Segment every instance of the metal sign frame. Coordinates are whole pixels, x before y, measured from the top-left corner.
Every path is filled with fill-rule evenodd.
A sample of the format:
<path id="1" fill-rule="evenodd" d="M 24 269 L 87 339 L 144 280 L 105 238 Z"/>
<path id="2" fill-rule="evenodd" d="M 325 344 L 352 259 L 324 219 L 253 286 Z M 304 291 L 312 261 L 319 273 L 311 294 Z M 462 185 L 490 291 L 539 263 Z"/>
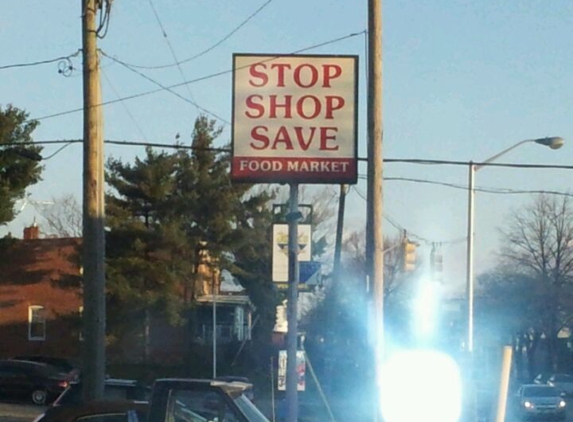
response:
<path id="1" fill-rule="evenodd" d="M 352 184 L 357 183 L 358 107 L 358 55 L 284 55 L 262 54 L 233 54 L 232 150 L 231 177 L 234 182 Z"/>

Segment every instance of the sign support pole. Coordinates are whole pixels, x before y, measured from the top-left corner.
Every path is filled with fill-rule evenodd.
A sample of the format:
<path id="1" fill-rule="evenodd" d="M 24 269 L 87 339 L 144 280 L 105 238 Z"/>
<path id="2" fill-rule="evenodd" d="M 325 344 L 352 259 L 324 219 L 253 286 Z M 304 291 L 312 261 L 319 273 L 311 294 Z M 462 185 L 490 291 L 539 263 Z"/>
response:
<path id="1" fill-rule="evenodd" d="M 289 228 L 288 235 L 288 254 L 289 258 L 288 271 L 289 278 L 287 310 L 288 314 L 287 318 L 288 322 L 287 345 L 286 397 L 287 407 L 287 422 L 297 422 L 298 418 L 298 394 L 297 351 L 298 335 L 297 316 L 298 298 L 299 268 L 298 255 L 299 251 L 298 240 L 298 223 L 302 216 L 298 208 L 298 183 L 290 183 L 289 208 L 289 212 L 287 216 L 287 220 Z"/>
<path id="2" fill-rule="evenodd" d="M 212 374 L 214 380 L 217 376 L 217 312 L 216 291 L 216 287 L 215 278 L 216 277 L 212 276 L 212 323 L 213 327 L 212 334 L 212 359 L 213 361 Z"/>

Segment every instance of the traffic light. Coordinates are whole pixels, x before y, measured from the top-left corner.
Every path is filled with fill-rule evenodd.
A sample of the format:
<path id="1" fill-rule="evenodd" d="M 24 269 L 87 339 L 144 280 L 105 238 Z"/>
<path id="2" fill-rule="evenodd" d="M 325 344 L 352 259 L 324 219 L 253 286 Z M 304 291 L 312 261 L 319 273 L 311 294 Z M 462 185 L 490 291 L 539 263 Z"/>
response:
<path id="1" fill-rule="evenodd" d="M 404 239 L 402 246 L 402 268 L 403 272 L 411 272 L 415 270 L 416 264 L 416 250 L 417 244 L 409 241 L 408 239 Z"/>
<path id="2" fill-rule="evenodd" d="M 434 281 L 443 282 L 443 258 L 440 245 L 433 244 L 432 249 L 430 256 L 430 265 L 432 277 Z"/>

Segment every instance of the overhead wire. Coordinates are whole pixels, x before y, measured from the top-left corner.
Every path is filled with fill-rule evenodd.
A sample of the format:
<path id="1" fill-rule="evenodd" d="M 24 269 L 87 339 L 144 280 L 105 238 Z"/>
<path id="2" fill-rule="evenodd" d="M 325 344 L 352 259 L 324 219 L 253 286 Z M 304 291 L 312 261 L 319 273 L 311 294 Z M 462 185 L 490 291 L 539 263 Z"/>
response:
<path id="1" fill-rule="evenodd" d="M 39 61 L 30 62 L 24 63 L 19 63 L 7 65 L 0 66 L 0 70 L 4 70 L 8 69 L 17 68 L 29 67 L 43 65 L 52 63 L 60 61 L 68 60 L 79 55 L 81 53 L 81 49 L 74 53 L 66 56 L 61 56 L 56 58 Z"/>
<path id="2" fill-rule="evenodd" d="M 471 165 L 482 167 L 483 166 L 497 167 L 518 168 L 542 169 L 546 168 L 561 169 L 572 170 L 573 166 L 569 165 L 556 165 L 534 164 L 514 164 L 494 162 L 481 162 L 467 161 L 445 160 L 415 159 L 384 159 L 384 163 L 404 163 L 424 165 L 450 165 L 463 166 L 467 167 Z M 366 161 L 366 158 L 359 158 L 358 160 Z"/>
<path id="3" fill-rule="evenodd" d="M 69 142 L 65 144 L 64 144 L 53 153 L 51 155 L 44 157 L 42 157 L 42 161 L 46 161 L 54 157 L 64 150 L 66 148 L 73 144 L 71 143 L 73 142 Z"/>
<path id="4" fill-rule="evenodd" d="M 111 5 L 113 0 L 102 0 L 97 4 L 100 10 L 99 19 L 99 24 L 96 30 L 96 36 L 101 39 L 105 38 L 109 29 L 109 26 L 111 14 Z"/>
<path id="5" fill-rule="evenodd" d="M 250 15 L 236 27 L 223 37 L 223 38 L 204 50 L 186 59 L 180 61 L 175 58 L 175 62 L 170 64 L 150 66 L 139 65 L 133 64 L 128 64 L 133 68 L 154 70 L 159 69 L 163 69 L 181 65 L 187 63 L 196 59 L 208 53 L 216 48 L 222 44 L 243 27 L 274 0 L 268 0 Z"/>
<path id="6" fill-rule="evenodd" d="M 239 70 L 248 66 L 235 69 L 230 69 L 210 74 L 180 83 L 164 87 L 160 84 L 153 81 L 153 83 L 158 84 L 161 88 L 127 96 L 114 100 L 103 102 L 95 105 L 96 107 L 110 105 L 122 101 L 130 100 L 158 93 L 167 90 L 179 87 L 185 84 L 190 84 L 203 81 L 231 73 L 235 70 Z M 296 51 L 290 54 L 296 54 L 348 39 L 364 33 L 364 31 L 351 34 L 318 44 L 313 45 Z M 31 119 L 29 120 L 44 120 L 71 114 L 78 112 L 83 111 L 83 107 L 73 109 Z M 101 54 L 127 67 L 130 65 L 101 51 Z M 186 102 L 190 101 L 183 97 Z M 268 60 L 274 60 L 274 58 Z"/>
<path id="7" fill-rule="evenodd" d="M 136 69 L 133 69 L 128 65 L 102 52 L 102 56 L 103 55 L 114 61 L 147 80 L 152 83 L 162 88 L 158 91 L 164 90 L 174 95 L 184 101 L 194 106 L 205 113 L 214 117 L 228 125 L 230 125 L 229 121 L 213 112 L 201 106 L 195 101 L 187 98 L 175 91 L 170 87 L 164 85 L 141 72 Z M 176 85 L 177 87 L 185 85 L 188 87 L 188 83 L 184 82 Z M 124 98 L 119 98 L 120 102 L 126 100 L 125 96 Z M 105 102 L 101 105 L 106 105 L 109 104 Z"/>
<path id="8" fill-rule="evenodd" d="M 508 188 L 480 187 L 474 187 L 474 191 L 478 192 L 494 194 L 547 194 L 565 196 L 573 196 L 573 194 L 571 193 L 557 191 L 539 190 L 520 190 Z M 399 177 L 385 177 L 383 181 L 400 181 L 424 184 L 429 184 L 442 186 L 467 191 L 470 187 L 467 185 L 424 179 Z M 359 178 L 364 179 L 364 176 L 359 176 Z"/>
<path id="9" fill-rule="evenodd" d="M 476 165 L 490 165 L 505 168 L 545 169 L 573 170 L 573 165 L 539 164 L 525 164 L 503 163 L 483 163 L 460 161 L 436 160 L 423 160 L 430 161 L 437 165 L 462 165 L 467 166 L 471 164 Z M 166 144 L 146 142 L 130 141 L 121 141 L 123 145 L 144 146 L 158 146 L 168 148 L 181 148 L 181 144 Z M 25 144 L 34 145 L 61 144 L 69 142 L 84 142 L 81 140 L 46 140 L 27 143 Z M 415 159 L 401 159 L 385 158 L 383 163 L 405 163 L 416 164 L 421 160 Z M 1 145 L 4 146 L 26 145 L 22 143 L 7 143 Z M 437 184 L 445 184 L 451 187 L 456 187 L 455 184 L 449 184 L 445 182 L 434 182 Z M 230 152 L 233 150 L 230 148 L 219 148 L 223 152 Z M 126 98 L 120 98 L 120 99 L 109 101 L 115 103 L 120 102 Z M 366 175 L 359 175 L 359 179 L 365 179 Z M 426 179 L 411 179 L 414 181 L 420 180 L 426 182 Z M 119 141 L 109 141 L 112 142 L 121 142 Z M 40 119 L 31 119 L 35 121 Z M 461 188 L 462 184 L 457 186 Z M 389 179 L 387 176 L 385 180 Z M 358 158 L 359 160 L 364 158 Z"/>
<path id="10" fill-rule="evenodd" d="M 230 153 L 232 149 L 225 147 L 199 147 L 191 145 L 175 144 L 166 144 L 141 141 L 132 141 L 104 140 L 105 144 L 125 146 L 139 146 L 175 149 L 200 150 L 224 153 Z M 573 193 L 543 190 L 517 190 L 506 188 L 491 188 L 475 187 L 474 191 L 495 194 L 547 194 L 573 197 Z M 51 158 L 73 143 L 83 143 L 82 139 L 75 139 L 71 140 L 50 140 L 27 143 L 12 143 L 2 144 L 6 147 L 12 146 L 33 145 L 44 145 L 65 144 L 50 156 L 43 158 L 46 160 Z M 422 179 L 398 177 L 386 177 L 384 181 L 400 181 L 431 184 L 464 190 L 469 189 L 465 185 Z M 466 237 L 459 238 L 447 241 L 442 241 L 438 242 L 427 239 L 417 234 L 407 231 L 410 236 L 427 244 L 437 243 L 446 244 L 453 244 L 465 241 Z M 391 217 L 386 214 L 382 215 L 393 227 L 402 232 L 406 230 L 404 226 L 398 223 Z M 350 188 L 361 198 L 365 201 L 367 201 L 366 195 L 355 185 Z M 412 159 L 387 159 L 393 162 L 406 162 L 411 163 Z M 365 175 L 360 175 L 359 178 L 364 179 Z M 564 166 L 553 166 L 559 168 Z"/>
<path id="11" fill-rule="evenodd" d="M 125 102 L 121 101 L 122 106 L 136 128 L 143 140 L 147 138 L 144 134 L 140 126 L 131 112 L 125 103 Z M 118 92 L 112 83 L 106 72 L 102 69 L 102 74 L 103 74 L 107 84 L 108 84 L 116 96 L 117 98 L 121 98 Z"/>
<path id="12" fill-rule="evenodd" d="M 153 12 L 157 22 L 162 32 L 163 37 L 167 43 L 170 50 L 172 56 L 178 69 L 183 81 L 185 81 L 186 77 L 180 64 L 172 44 L 168 36 L 164 26 L 161 21 L 161 20 L 152 0 L 148 0 Z M 190 97 L 192 101 L 196 103 L 196 102 L 190 87 L 189 84 L 185 84 Z M 199 111 L 199 108 L 196 104 L 197 111 Z"/>

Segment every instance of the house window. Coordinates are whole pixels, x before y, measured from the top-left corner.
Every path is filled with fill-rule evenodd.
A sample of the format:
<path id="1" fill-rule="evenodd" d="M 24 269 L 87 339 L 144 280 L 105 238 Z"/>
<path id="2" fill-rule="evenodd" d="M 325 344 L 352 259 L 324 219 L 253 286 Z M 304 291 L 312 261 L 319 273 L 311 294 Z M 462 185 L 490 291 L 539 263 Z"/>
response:
<path id="1" fill-rule="evenodd" d="M 28 317 L 28 339 L 31 341 L 44 341 L 46 336 L 46 329 L 45 310 L 43 306 L 33 305 L 35 306 L 29 306 Z"/>

